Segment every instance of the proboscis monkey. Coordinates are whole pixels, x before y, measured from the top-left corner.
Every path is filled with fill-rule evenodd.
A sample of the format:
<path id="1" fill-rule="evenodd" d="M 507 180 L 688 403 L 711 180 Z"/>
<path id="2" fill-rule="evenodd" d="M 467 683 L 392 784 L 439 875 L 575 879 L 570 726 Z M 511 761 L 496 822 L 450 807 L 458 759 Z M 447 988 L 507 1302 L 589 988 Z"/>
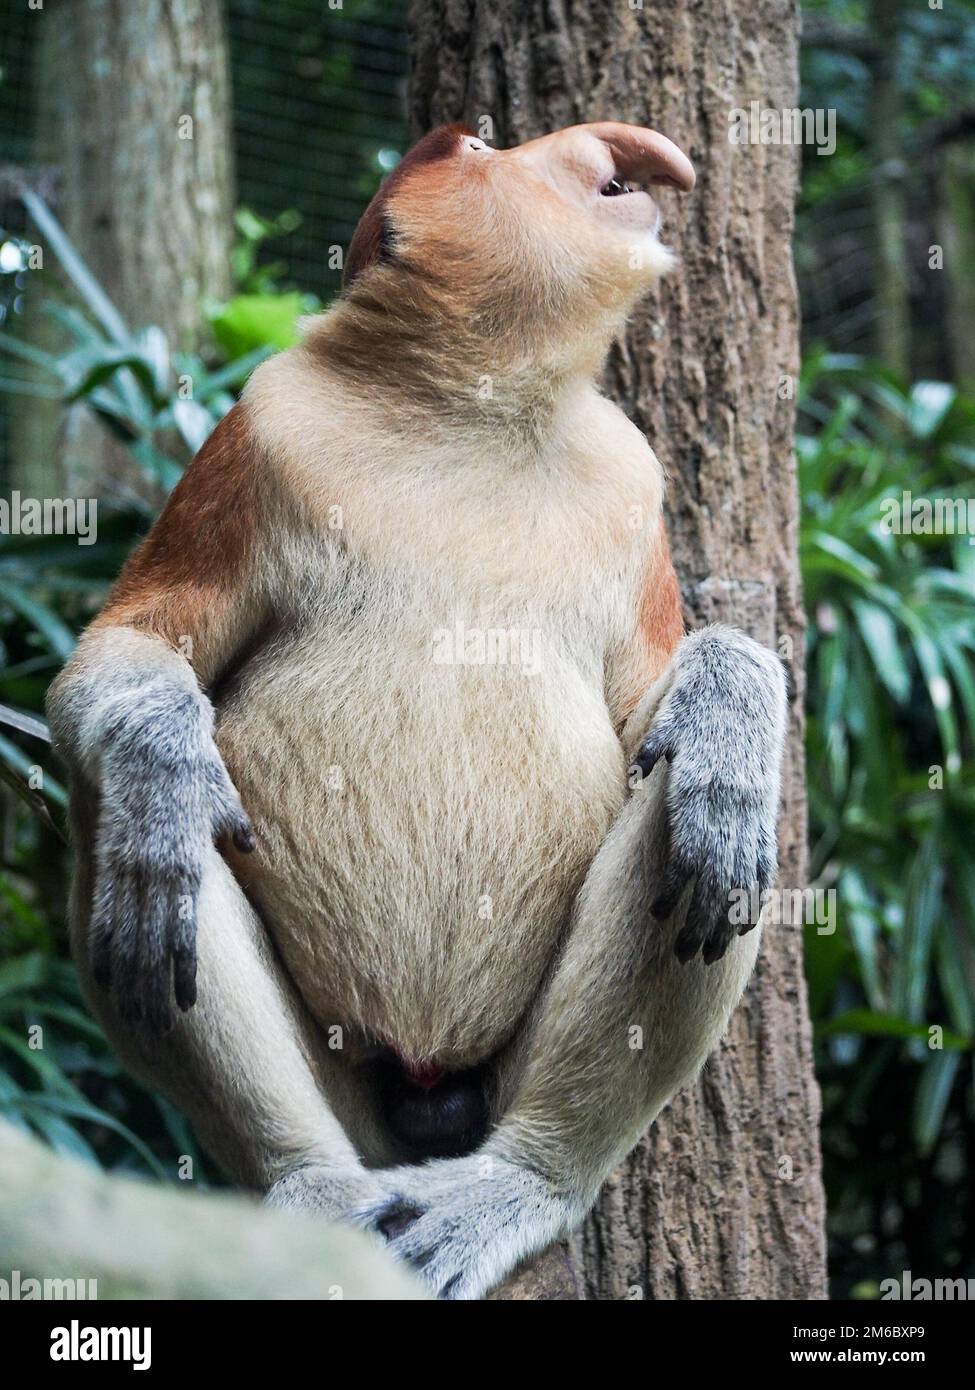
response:
<path id="1" fill-rule="evenodd" d="M 662 470 L 642 435 L 593 384 L 609 345 L 638 296 L 671 265 L 654 200 L 633 184 L 693 187 L 693 168 L 678 147 L 651 130 L 604 122 L 573 127 L 508 150 L 492 149 L 461 125 L 434 130 L 402 161 L 371 203 L 348 250 L 344 293 L 293 348 L 264 363 L 198 455 L 52 689 L 48 712 L 70 772 L 77 864 L 72 911 L 73 945 L 89 1001 L 123 1058 L 188 1114 L 208 1148 L 240 1182 L 267 1190 L 269 1202 L 356 1220 L 379 1231 L 443 1298 L 479 1298 L 519 1262 L 581 1221 L 607 1175 L 717 1045 L 753 967 L 760 935 L 729 908 L 737 890 L 765 890 L 773 880 L 787 690 L 777 656 L 720 625 L 686 636 L 661 513 Z"/>

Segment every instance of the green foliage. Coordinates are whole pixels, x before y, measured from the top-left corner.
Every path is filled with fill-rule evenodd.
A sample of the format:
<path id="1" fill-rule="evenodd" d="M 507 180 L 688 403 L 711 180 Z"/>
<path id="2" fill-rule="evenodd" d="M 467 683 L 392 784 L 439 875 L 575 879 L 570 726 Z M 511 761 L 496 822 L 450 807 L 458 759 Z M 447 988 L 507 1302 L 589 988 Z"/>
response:
<path id="1" fill-rule="evenodd" d="M 0 892 L 28 937 L 34 935 L 44 949 L 30 948 L 0 957 L 0 1116 L 18 1127 L 35 1132 L 58 1151 L 113 1170 L 149 1173 L 161 1179 L 176 1180 L 178 1159 L 192 1158 L 194 1182 L 205 1185 L 205 1170 L 185 1120 L 163 1099 L 126 1076 L 99 1029 L 83 1007 L 73 966 L 50 954 L 50 941 L 41 918 L 0 879 Z"/>
<path id="2" fill-rule="evenodd" d="M 244 358 L 269 347 L 275 350 L 287 348 L 298 340 L 298 318 L 322 308 L 317 296 L 292 289 L 282 282 L 288 266 L 284 260 L 261 262 L 261 250 L 267 241 L 288 235 L 300 227 L 302 218 L 293 210 L 272 219 L 264 218 L 244 207 L 238 211 L 235 221 L 237 236 L 232 255 L 235 282 L 241 292 L 225 304 L 209 307 L 207 316 L 218 345 L 228 360 Z"/>
<path id="3" fill-rule="evenodd" d="M 298 341 L 297 320 L 302 313 L 307 312 L 305 297 L 298 292 L 280 294 L 237 295 L 210 315 L 210 322 L 219 345 L 229 357 L 239 357 L 268 345 L 277 350 L 286 348 Z"/>
<path id="4" fill-rule="evenodd" d="M 264 218 L 249 208 L 241 207 L 235 215 L 234 224 L 236 235 L 231 254 L 231 260 L 234 282 L 244 295 L 268 295 L 276 292 L 287 269 L 287 263 L 283 260 L 262 263 L 260 256 L 265 243 L 272 239 L 289 235 L 301 226 L 301 215 L 295 210 L 288 210 L 274 218 Z"/>
<path id="5" fill-rule="evenodd" d="M 824 1141 L 828 1186 L 839 1239 L 850 1242 L 850 1280 L 867 1267 L 855 1242 L 876 1240 L 881 1209 L 899 1241 L 916 1218 L 916 1204 L 946 1170 L 966 1171 L 964 1134 L 972 1121 L 972 1044 L 975 1037 L 975 779 L 975 552 L 968 534 L 926 534 L 924 502 L 961 502 L 951 516 L 966 522 L 975 466 L 975 404 L 944 383 L 922 382 L 907 389 L 889 374 L 855 359 L 820 356 L 806 365 L 798 450 L 804 510 L 801 552 L 808 616 L 808 777 L 813 878 L 838 890 L 840 930 L 834 938 L 808 929 L 807 969 L 825 1103 Z M 960 1271 L 970 1257 L 971 1233 L 958 1230 L 938 1256 Z M 852 1162 L 852 1136 L 865 1150 L 881 1145 L 874 1162 Z M 912 529 L 899 526 L 905 510 Z"/>
<path id="6" fill-rule="evenodd" d="M 60 324 L 68 345 L 58 353 L 44 351 L 7 332 L 0 333 L 0 353 L 34 370 L 30 376 L 12 376 L 0 383 L 5 390 L 37 393 L 38 385 L 68 405 L 82 400 L 99 420 L 127 448 L 148 477 L 168 491 L 178 480 L 183 468 L 234 401 L 234 393 L 274 345 L 255 342 L 253 333 L 246 354 L 213 371 L 196 355 L 172 352 L 161 329 L 151 326 L 134 333 L 128 329 L 46 205 L 34 194 L 26 191 L 22 201 L 58 261 L 77 302 L 48 301 L 43 308 Z"/>

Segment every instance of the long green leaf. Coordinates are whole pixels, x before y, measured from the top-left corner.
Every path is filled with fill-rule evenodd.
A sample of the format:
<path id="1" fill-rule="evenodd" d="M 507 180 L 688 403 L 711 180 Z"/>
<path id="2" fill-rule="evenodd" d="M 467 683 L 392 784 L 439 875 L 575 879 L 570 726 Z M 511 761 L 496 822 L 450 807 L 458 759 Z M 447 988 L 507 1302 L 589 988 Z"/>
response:
<path id="1" fill-rule="evenodd" d="M 32 219 L 55 253 L 61 265 L 95 318 L 117 343 L 128 343 L 129 334 L 123 319 L 88 268 L 54 215 L 39 196 L 30 190 L 23 190 L 21 197 Z"/>

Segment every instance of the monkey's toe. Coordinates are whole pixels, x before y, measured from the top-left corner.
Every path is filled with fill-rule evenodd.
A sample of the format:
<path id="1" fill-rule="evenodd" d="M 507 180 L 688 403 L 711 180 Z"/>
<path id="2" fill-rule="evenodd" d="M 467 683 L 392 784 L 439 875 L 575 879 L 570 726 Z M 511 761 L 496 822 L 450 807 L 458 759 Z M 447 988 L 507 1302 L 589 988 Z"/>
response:
<path id="1" fill-rule="evenodd" d="M 396 1239 L 404 1234 L 423 1213 L 419 1207 L 405 1199 L 396 1198 L 387 1204 L 374 1218 L 373 1223 L 374 1227 L 388 1242 Z"/>
<path id="2" fill-rule="evenodd" d="M 480 1299 L 524 1259 L 562 1236 L 582 1216 L 586 1205 L 555 1189 L 538 1173 L 482 1151 L 464 1158 L 435 1161 L 421 1166 L 401 1168 L 380 1175 L 398 1195 L 357 1214 L 357 1224 L 387 1235 L 388 1249 L 395 1258 L 414 1269 L 437 1298 L 450 1301 Z"/>

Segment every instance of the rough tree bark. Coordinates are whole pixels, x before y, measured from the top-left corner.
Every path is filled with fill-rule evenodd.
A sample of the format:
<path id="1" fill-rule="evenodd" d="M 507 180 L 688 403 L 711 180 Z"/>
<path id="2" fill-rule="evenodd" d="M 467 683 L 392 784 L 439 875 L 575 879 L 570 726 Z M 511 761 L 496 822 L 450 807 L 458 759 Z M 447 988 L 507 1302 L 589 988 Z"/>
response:
<path id="1" fill-rule="evenodd" d="M 796 105 L 798 16 L 793 0 L 595 0 L 571 7 L 527 0 L 413 0 L 412 13 L 411 113 L 417 134 L 444 120 L 491 118 L 495 142 L 507 145 L 577 121 L 613 119 L 657 127 L 680 143 L 698 167 L 699 185 L 689 198 L 664 197 L 667 233 L 682 257 L 681 268 L 637 314 L 609 369 L 607 387 L 648 436 L 669 473 L 668 520 L 689 623 L 733 622 L 790 657 L 795 686 L 782 818 L 780 886 L 802 887 L 806 871 L 802 736 L 802 611 L 796 549 L 797 494 L 792 449 L 792 388 L 798 364 L 797 308 L 790 249 L 798 152 L 782 145 L 731 144 L 729 113 L 754 101 L 774 110 Z M 821 1298 L 825 1292 L 824 1210 L 818 1141 L 819 1096 L 813 1073 L 799 927 L 769 928 L 755 976 L 727 1037 L 697 1086 L 677 1099 L 611 1181 L 574 1249 L 589 1298 Z"/>
<path id="2" fill-rule="evenodd" d="M 158 325 L 171 348 L 197 349 L 206 335 L 203 301 L 227 298 L 232 288 L 230 253 L 235 198 L 232 149 L 230 83 L 223 5 L 206 0 L 66 0 L 39 11 L 36 72 L 38 116 L 36 160 L 57 169 L 57 213 L 73 242 L 131 330 Z M 155 501 L 160 500 L 124 449 L 80 405 L 64 418 L 59 407 L 20 413 L 15 449 L 19 481 L 42 495 L 101 493 L 121 486 Z M 28 328 L 39 344 L 53 349 L 63 339 L 41 321 Z"/>
<path id="3" fill-rule="evenodd" d="M 222 5 L 203 0 L 70 0 L 56 9 L 44 33 L 45 53 L 40 72 L 42 112 L 57 142 L 52 155 L 61 167 L 60 208 L 68 231 L 98 279 L 131 327 L 158 324 L 173 344 L 186 349 L 199 342 L 202 299 L 227 295 L 231 288 L 229 254 L 234 199 L 229 77 Z"/>

